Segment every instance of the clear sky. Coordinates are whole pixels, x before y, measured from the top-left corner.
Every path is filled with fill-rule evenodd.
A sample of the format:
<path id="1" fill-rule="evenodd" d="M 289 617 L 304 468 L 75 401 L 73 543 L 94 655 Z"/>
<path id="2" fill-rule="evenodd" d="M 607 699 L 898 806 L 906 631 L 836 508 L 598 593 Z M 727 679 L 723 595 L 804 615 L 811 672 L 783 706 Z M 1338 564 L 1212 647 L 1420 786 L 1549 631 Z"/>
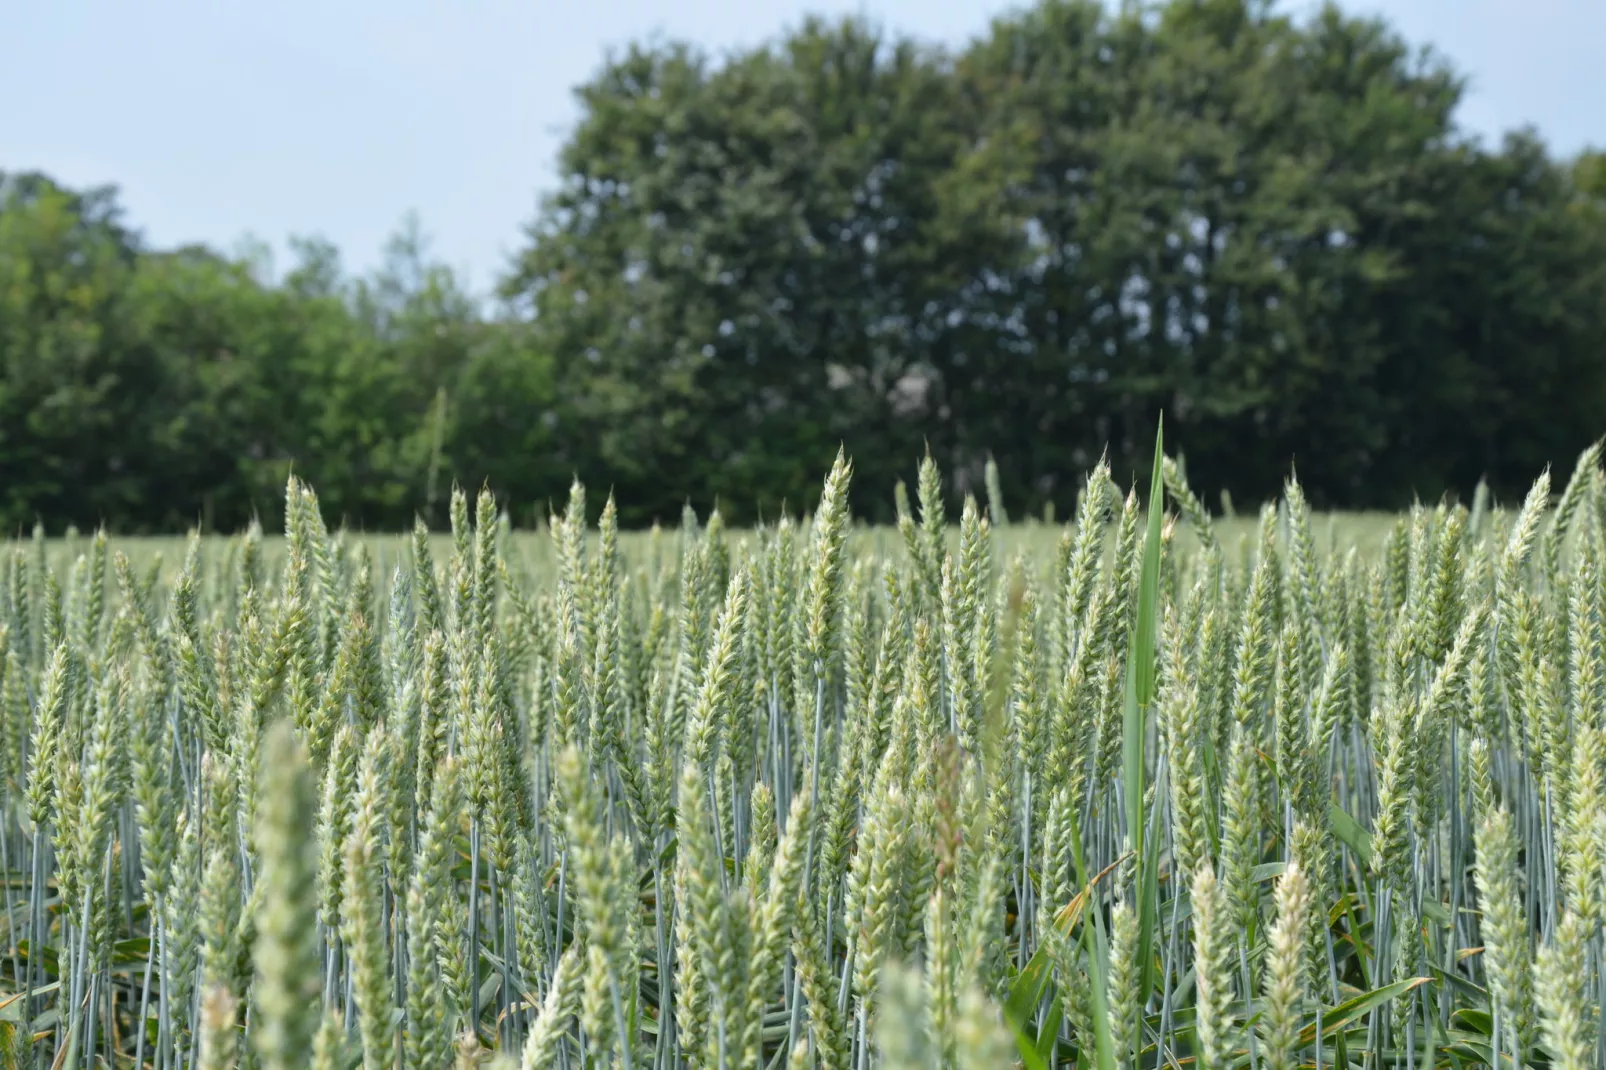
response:
<path id="1" fill-rule="evenodd" d="M 199 240 L 230 250 L 249 234 L 281 250 L 290 235 L 322 235 L 338 244 L 350 269 L 369 269 L 408 211 L 417 211 L 434 250 L 482 291 L 493 283 L 553 176 L 552 160 L 576 112 L 570 89 L 593 73 L 609 48 L 656 34 L 720 49 L 762 42 L 810 13 L 865 14 L 891 29 L 955 45 L 982 31 L 990 18 L 1021 5 L 1013 0 L 629 0 L 258 0 L 0 0 L 0 170 L 41 169 L 72 185 L 117 184 L 130 222 L 159 246 Z M 1348 0 L 1350 10 L 1384 14 L 1413 44 L 1431 43 L 1472 80 L 1462 123 L 1488 136 L 1530 122 L 1561 152 L 1606 143 L 1606 0 Z"/>

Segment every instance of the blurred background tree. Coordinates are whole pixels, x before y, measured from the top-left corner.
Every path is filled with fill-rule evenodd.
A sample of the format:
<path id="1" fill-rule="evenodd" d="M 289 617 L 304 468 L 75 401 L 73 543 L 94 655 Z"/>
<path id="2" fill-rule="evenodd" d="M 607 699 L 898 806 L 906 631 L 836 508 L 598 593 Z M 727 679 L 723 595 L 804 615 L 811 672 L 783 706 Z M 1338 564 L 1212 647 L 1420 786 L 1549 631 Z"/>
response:
<path id="1" fill-rule="evenodd" d="M 807 505 L 839 442 L 855 456 L 857 510 L 887 519 L 894 485 L 929 447 L 962 492 L 978 489 L 990 453 L 1016 514 L 1071 505 L 1080 475 L 1106 448 L 1120 478 L 1146 469 L 1155 417 L 1163 413 L 1197 487 L 1248 502 L 1273 493 L 1292 463 L 1320 507 L 1391 507 L 1469 490 L 1483 476 L 1507 498 L 1606 430 L 1606 166 L 1600 153 L 1558 159 L 1529 131 L 1486 146 L 1455 126 L 1463 80 L 1433 53 L 1412 49 L 1384 23 L 1327 8 L 1296 18 L 1261 0 L 1185 0 L 1113 11 L 1095 0 L 1040 0 L 954 52 L 887 34 L 859 21 L 809 21 L 772 43 L 715 59 L 684 43 L 639 44 L 611 57 L 577 93 L 581 116 L 560 154 L 558 185 L 528 226 L 491 306 L 434 258 L 416 219 L 402 224 L 379 271 L 352 278 L 329 243 L 303 239 L 280 279 L 246 256 L 148 248 L 122 220 L 114 190 L 68 190 L 42 174 L 0 174 L 0 521 L 157 531 L 273 522 L 289 471 L 313 481 L 336 522 L 393 529 L 420 515 L 438 526 L 448 486 L 490 484 L 528 522 L 575 477 L 617 493 L 627 523 L 674 518 L 687 501 L 741 523 Z"/>

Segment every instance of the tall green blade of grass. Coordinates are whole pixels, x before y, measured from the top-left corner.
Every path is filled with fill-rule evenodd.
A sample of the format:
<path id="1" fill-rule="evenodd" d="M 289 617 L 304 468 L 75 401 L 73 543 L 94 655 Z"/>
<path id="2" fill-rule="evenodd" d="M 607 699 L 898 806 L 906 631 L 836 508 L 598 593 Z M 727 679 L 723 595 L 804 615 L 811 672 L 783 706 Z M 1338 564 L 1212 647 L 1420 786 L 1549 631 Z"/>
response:
<path id="1" fill-rule="evenodd" d="M 1155 651 L 1159 596 L 1159 574 L 1164 509 L 1163 486 L 1163 420 L 1157 428 L 1149 497 L 1146 534 L 1142 555 L 1136 621 L 1131 633 L 1125 692 L 1123 743 L 1123 789 L 1128 832 L 1138 864 L 1139 920 L 1138 945 L 1142 999 L 1146 1000 L 1152 989 L 1154 933 L 1157 917 L 1157 860 L 1158 836 L 1145 838 L 1144 801 L 1147 786 L 1145 749 L 1148 715 L 1156 693 Z M 1131 1042 L 1133 1051 L 1141 1050 L 1141 1022 L 1134 1022 Z"/>
<path id="2" fill-rule="evenodd" d="M 1123 786 L 1128 832 L 1134 849 L 1142 857 L 1144 844 L 1143 799 L 1145 788 L 1145 742 L 1147 713 L 1154 700 L 1156 686 L 1155 655 L 1159 592 L 1159 571 L 1164 507 L 1162 474 L 1163 426 L 1157 430 L 1155 453 L 1148 505 L 1147 528 L 1141 563 L 1139 595 L 1135 625 L 1131 633 L 1125 696 L 1125 716 L 1123 742 L 1124 773 Z"/>

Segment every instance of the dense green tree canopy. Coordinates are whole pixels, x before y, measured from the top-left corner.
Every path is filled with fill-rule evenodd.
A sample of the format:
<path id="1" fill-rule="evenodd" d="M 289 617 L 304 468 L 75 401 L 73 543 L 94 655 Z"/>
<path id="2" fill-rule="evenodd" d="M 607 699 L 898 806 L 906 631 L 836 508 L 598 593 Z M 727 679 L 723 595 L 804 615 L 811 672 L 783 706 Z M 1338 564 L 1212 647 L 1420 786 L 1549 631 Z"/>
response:
<path id="1" fill-rule="evenodd" d="M 1599 154 L 1557 160 L 1531 132 L 1483 145 L 1455 127 L 1460 76 L 1380 23 L 1329 7 L 1296 16 L 1261 0 L 1176 0 L 1155 6 L 1040 0 L 951 51 L 900 38 L 857 20 L 807 22 L 771 44 L 715 59 L 684 43 L 638 45 L 610 58 L 578 92 L 582 114 L 559 159 L 560 182 L 530 225 L 491 314 L 428 255 L 415 223 L 402 228 L 378 274 L 352 279 L 327 243 L 303 241 L 283 278 L 204 250 L 150 251 L 122 221 L 111 190 L 70 191 L 37 174 L 0 177 L 0 521 L 174 529 L 197 520 L 225 528 L 270 515 L 291 468 L 315 483 L 337 520 L 392 528 L 421 513 L 435 523 L 449 483 L 491 483 L 527 520 L 575 476 L 618 491 L 627 523 L 675 516 L 687 500 L 741 521 L 804 505 L 840 443 L 854 455 L 859 510 L 885 516 L 894 483 L 928 447 L 963 490 L 976 488 L 992 455 L 1016 512 L 1071 502 L 1074 477 L 1107 448 L 1118 471 L 1141 471 L 1162 413 L 1197 485 L 1248 500 L 1273 492 L 1291 463 L 1319 506 L 1390 506 L 1467 490 L 1482 476 L 1508 496 L 1606 430 L 1606 165 Z"/>
<path id="2" fill-rule="evenodd" d="M 424 260 L 416 233 L 399 235 L 385 268 L 371 279 L 348 279 L 325 243 L 298 242 L 298 260 L 276 285 L 257 277 L 251 265 L 199 249 L 152 252 L 119 223 L 111 192 L 73 193 L 36 174 L 0 177 L 0 519 L 13 531 L 43 518 L 52 528 L 106 524 L 132 531 L 181 531 L 191 524 L 233 530 L 256 516 L 273 521 L 290 471 L 327 487 L 330 512 L 355 524 L 395 527 L 417 512 L 433 517 L 452 481 L 496 481 L 533 501 L 568 475 L 544 431 L 552 370 L 521 324 L 488 320 L 445 270 Z"/>
<path id="3" fill-rule="evenodd" d="M 1119 467 L 1140 468 L 1159 411 L 1176 427 L 1197 483 L 1252 497 L 1273 490 L 1292 460 L 1320 503 L 1389 504 L 1469 486 L 1481 475 L 1514 487 L 1538 462 L 1561 459 L 1600 431 L 1600 226 L 1576 226 L 1574 178 L 1527 135 L 1487 150 L 1460 136 L 1451 120 L 1462 85 L 1440 61 L 1413 51 L 1384 25 L 1326 9 L 1300 20 L 1249 0 L 1200 0 L 1116 11 L 1095 0 L 1050 0 L 996 23 L 965 51 L 952 56 L 881 37 L 859 23 L 807 24 L 779 44 L 715 65 L 681 46 L 631 50 L 580 91 L 585 116 L 561 159 L 565 182 L 536 224 L 508 291 L 526 297 L 576 371 L 607 440 L 598 464 L 659 489 L 798 501 L 839 439 L 858 457 L 867 507 L 884 506 L 892 480 L 927 441 L 961 481 L 977 481 L 988 453 L 998 456 L 1010 498 L 1034 505 L 1057 494 L 1108 444 Z"/>
<path id="4" fill-rule="evenodd" d="M 859 24 L 812 21 L 775 47 L 736 57 L 719 68 L 685 48 L 633 49 L 580 91 L 586 116 L 562 155 L 563 180 L 506 288 L 529 299 L 551 348 L 579 366 L 576 415 L 596 431 L 601 469 L 630 492 L 620 498 L 662 509 L 665 494 L 689 489 L 773 512 L 784 498 L 798 505 L 844 438 L 854 450 L 861 473 L 883 486 L 919 452 L 934 409 L 902 399 L 955 356 L 966 330 L 950 316 L 957 294 L 987 265 L 951 218 L 941 187 L 970 136 L 948 59 L 907 42 L 890 42 Z"/>

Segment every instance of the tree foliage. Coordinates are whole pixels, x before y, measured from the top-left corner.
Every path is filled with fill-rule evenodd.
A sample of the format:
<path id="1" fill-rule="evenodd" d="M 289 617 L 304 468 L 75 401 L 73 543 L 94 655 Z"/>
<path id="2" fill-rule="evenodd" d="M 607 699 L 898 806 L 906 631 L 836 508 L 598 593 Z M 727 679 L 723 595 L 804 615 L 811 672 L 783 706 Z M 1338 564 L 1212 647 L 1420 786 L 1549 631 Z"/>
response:
<path id="1" fill-rule="evenodd" d="M 0 520 L 14 531 L 41 518 L 54 528 L 106 524 L 126 531 L 174 531 L 193 524 L 233 531 L 258 515 L 266 525 L 275 520 L 289 472 L 330 485 L 327 508 L 352 523 L 394 527 L 420 511 L 444 524 L 443 502 L 453 480 L 500 482 L 533 500 L 563 471 L 550 465 L 542 414 L 552 398 L 550 367 L 521 324 L 488 320 L 447 271 L 426 261 L 416 231 L 399 234 L 381 271 L 366 279 L 348 279 L 325 242 L 297 242 L 297 261 L 276 284 L 259 277 L 258 266 L 198 248 L 153 252 L 122 224 L 111 190 L 69 191 L 41 175 L 0 176 Z"/>
<path id="2" fill-rule="evenodd" d="M 439 515 L 450 482 L 489 483 L 530 516 L 577 476 L 628 501 L 627 524 L 675 516 L 687 500 L 741 521 L 802 506 L 840 443 L 854 456 L 860 514 L 879 517 L 895 480 L 928 448 L 953 476 L 955 493 L 978 488 L 991 455 L 1013 510 L 1070 505 L 1075 480 L 1107 448 L 1116 471 L 1144 471 L 1159 414 L 1185 446 L 1191 483 L 1249 501 L 1275 493 L 1291 461 L 1316 506 L 1390 506 L 1467 490 L 1482 477 L 1510 497 L 1539 465 L 1564 462 L 1601 432 L 1606 390 L 1606 168 L 1599 153 L 1559 160 L 1529 131 L 1484 145 L 1455 126 L 1462 79 L 1433 53 L 1413 49 L 1385 24 L 1328 7 L 1297 17 L 1261 0 L 1178 0 L 1150 6 L 1040 0 L 951 51 L 895 36 L 857 20 L 809 20 L 774 42 L 716 59 L 684 43 L 639 44 L 611 57 L 578 92 L 580 119 L 559 157 L 560 182 L 530 224 L 491 313 L 430 257 L 415 222 L 399 231 L 380 272 L 353 279 L 326 242 L 301 241 L 283 278 L 204 249 L 151 250 L 123 223 L 113 190 L 71 191 L 38 174 L 0 175 L 0 522 L 173 529 L 198 520 L 225 529 L 273 512 L 288 470 L 317 484 L 332 514 L 376 528 Z"/>

